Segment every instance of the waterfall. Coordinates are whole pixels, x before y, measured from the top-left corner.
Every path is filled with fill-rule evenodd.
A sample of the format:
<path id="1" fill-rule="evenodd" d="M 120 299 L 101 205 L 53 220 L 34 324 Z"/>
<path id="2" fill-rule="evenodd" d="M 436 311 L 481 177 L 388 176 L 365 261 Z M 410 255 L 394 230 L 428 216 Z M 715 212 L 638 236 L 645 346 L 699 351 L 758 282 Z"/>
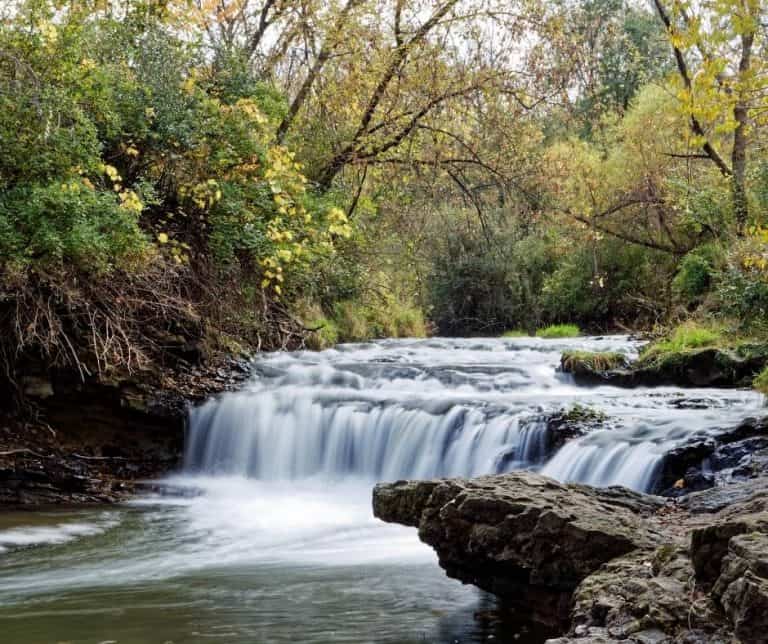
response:
<path id="1" fill-rule="evenodd" d="M 240 475 L 266 480 L 300 479 L 318 475 L 331 478 L 350 476 L 380 480 L 476 475 L 502 472 L 540 462 L 544 456 L 546 425 L 539 417 L 497 412 L 456 403 L 438 410 L 369 400 L 322 400 L 314 393 L 290 387 L 266 392 L 229 394 L 192 412 L 186 462 L 187 470 Z"/>
<path id="2" fill-rule="evenodd" d="M 575 346 L 592 350 L 619 350 L 631 355 L 637 346 L 623 337 L 561 341 L 529 339 L 501 340 L 430 340 L 393 341 L 347 346 L 323 352 L 278 353 L 262 357 L 254 366 L 254 380 L 243 390 L 214 398 L 191 412 L 185 460 L 185 474 L 230 475 L 269 481 L 360 478 L 371 481 L 497 474 L 525 467 L 562 480 L 601 485 L 618 484 L 640 490 L 650 489 L 665 452 L 696 433 L 715 432 L 730 414 L 736 421 L 760 404 L 760 397 L 748 392 L 707 392 L 712 408 L 678 404 L 685 394 L 668 388 L 624 390 L 606 386 L 581 388 L 557 370 L 561 350 Z M 547 418 L 576 404 L 602 410 L 611 420 L 611 426 L 567 443 L 554 454 Z"/>

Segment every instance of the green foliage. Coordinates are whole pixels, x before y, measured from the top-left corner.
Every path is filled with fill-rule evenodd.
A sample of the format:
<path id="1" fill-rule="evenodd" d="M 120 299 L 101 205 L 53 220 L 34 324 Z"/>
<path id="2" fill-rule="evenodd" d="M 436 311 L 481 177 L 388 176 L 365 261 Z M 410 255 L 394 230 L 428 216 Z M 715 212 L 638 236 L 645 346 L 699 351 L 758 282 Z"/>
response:
<path id="1" fill-rule="evenodd" d="M 536 330 L 536 337 L 549 339 L 578 337 L 582 332 L 576 324 L 555 324 Z"/>
<path id="2" fill-rule="evenodd" d="M 137 213 L 122 206 L 118 194 L 93 190 L 79 180 L 43 185 L 24 184 L 0 194 L 0 230 L 5 233 L 0 238 L 0 254 L 17 269 L 30 266 L 54 272 L 72 268 L 89 273 L 104 273 L 118 265 L 122 267 L 140 267 L 151 251 L 147 236 L 139 229 Z"/>
<path id="3" fill-rule="evenodd" d="M 708 244 L 692 251 L 685 255 L 678 266 L 678 271 L 672 283 L 673 290 L 677 296 L 687 303 L 693 303 L 709 292 L 715 280 L 725 261 L 725 257 L 721 247 L 713 244 Z"/>
<path id="4" fill-rule="evenodd" d="M 636 298 L 654 302 L 664 290 L 668 275 L 665 270 L 669 263 L 669 258 L 663 254 L 637 246 L 623 244 L 612 239 L 603 239 L 596 244 L 586 243 L 572 247 L 571 251 L 563 256 L 555 271 L 546 279 L 542 291 L 542 306 L 551 319 L 574 319 L 588 326 L 609 326 L 616 319 L 638 320 L 637 306 L 631 299 Z M 654 310 L 640 315 L 656 314 Z"/>
<path id="5" fill-rule="evenodd" d="M 666 70 L 667 51 L 663 39 L 663 27 L 654 15 L 624 0 L 586 0 L 575 4 L 570 29 L 572 42 L 582 43 L 587 48 L 590 61 L 594 69 L 594 77 L 586 80 L 582 95 L 576 104 L 576 112 L 582 123 L 582 134 L 589 137 L 599 121 L 599 116 L 610 111 L 625 112 L 638 91 L 648 82 L 662 77 Z"/>
<path id="6" fill-rule="evenodd" d="M 0 185 L 5 191 L 2 200 L 5 257 L 30 268 L 50 270 L 52 259 L 79 270 L 140 269 L 133 260 L 147 250 L 148 238 L 157 241 L 157 250 L 169 260 L 184 264 L 198 257 L 221 274 L 248 274 L 273 296 L 302 285 L 290 282 L 312 258 L 332 256 L 334 241 L 351 233 L 342 212 L 327 200 L 314 199 L 293 153 L 276 143 L 273 130 L 287 111 L 287 102 L 276 89 L 258 78 L 241 50 L 218 52 L 214 65 L 208 64 L 201 42 L 186 37 L 159 16 L 149 17 L 138 6 L 128 10 L 122 20 L 97 12 L 88 17 L 77 7 L 57 13 L 49 4 L 29 1 L 19 6 L 18 21 L 7 21 L 0 28 L 0 134 L 4 152 L 0 161 Z"/>
<path id="7" fill-rule="evenodd" d="M 367 303 L 350 301 L 338 303 L 334 308 L 334 318 L 339 330 L 339 340 L 346 342 L 364 341 L 377 338 L 393 337 L 397 338 L 414 337 L 425 337 L 427 333 L 427 327 L 420 309 L 412 305 L 391 299 L 379 302 Z"/>
<path id="8" fill-rule="evenodd" d="M 728 253 L 726 265 L 718 273 L 712 296 L 712 305 L 723 317 L 737 319 L 743 332 L 764 335 L 768 332 L 768 282 L 765 271 L 753 262 L 754 258 L 764 257 L 766 250 L 765 245 L 760 239 L 744 239 L 732 245 Z"/>
<path id="9" fill-rule="evenodd" d="M 756 377 L 753 382 L 754 388 L 764 394 L 768 395 L 768 367 L 761 372 Z"/>
<path id="10" fill-rule="evenodd" d="M 543 236 L 514 228 L 499 232 L 492 244 L 479 231 L 453 230 L 442 230 L 431 251 L 431 264 L 427 282 L 427 300 L 431 309 L 431 317 L 442 334 L 483 333 L 500 333 L 509 328 L 520 327 L 535 329 L 541 321 L 542 312 L 539 296 L 543 283 L 553 264 L 553 248 Z"/>

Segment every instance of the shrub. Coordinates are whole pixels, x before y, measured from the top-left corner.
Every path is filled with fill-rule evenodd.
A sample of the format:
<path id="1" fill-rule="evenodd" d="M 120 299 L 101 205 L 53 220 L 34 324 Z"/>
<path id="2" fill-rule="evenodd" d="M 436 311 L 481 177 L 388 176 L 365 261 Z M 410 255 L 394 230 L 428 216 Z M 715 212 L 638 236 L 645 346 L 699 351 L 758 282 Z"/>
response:
<path id="1" fill-rule="evenodd" d="M 148 238 L 140 229 L 136 211 L 123 206 L 117 194 L 113 192 L 101 192 L 80 180 L 53 182 L 46 185 L 24 185 L 0 194 L 0 232 L 5 232 L 0 239 L 0 254 L 4 260 L 44 271 L 63 271 L 65 267 L 93 274 L 108 272 L 114 268 L 138 268 L 149 254 L 150 246 Z"/>
<path id="2" fill-rule="evenodd" d="M 663 294 L 666 290 L 672 266 L 671 259 L 662 253 L 604 238 L 596 243 L 576 239 L 570 242 L 567 253 L 559 258 L 555 270 L 545 279 L 540 297 L 543 318 L 554 321 L 567 319 L 591 328 L 611 328 L 618 319 L 630 325 L 643 325 L 665 316 Z M 638 302 L 644 302 L 643 308 L 638 308 Z"/>
<path id="3" fill-rule="evenodd" d="M 540 294 L 543 282 L 554 266 L 551 245 L 537 233 L 527 233 L 512 225 L 508 230 L 497 231 L 497 243 L 491 243 L 478 231 L 467 231 L 462 228 L 448 231 L 441 229 L 436 238 L 438 242 L 432 252 L 430 273 L 427 278 L 427 299 L 431 312 L 431 318 L 441 333 L 448 335 L 481 333 L 486 334 L 500 333 L 514 327 L 536 327 L 541 321 Z"/>
<path id="4" fill-rule="evenodd" d="M 739 319 L 741 329 L 747 333 L 760 334 L 768 333 L 768 271 L 760 267 L 765 260 L 768 243 L 756 235 L 740 241 L 729 252 L 726 266 L 718 275 L 716 284 L 712 296 L 713 304 L 723 316 Z"/>
<path id="5" fill-rule="evenodd" d="M 688 303 L 694 303 L 707 293 L 711 288 L 719 271 L 722 267 L 725 259 L 722 249 L 718 246 L 712 244 L 703 246 L 688 253 L 680 262 L 677 273 L 672 283 L 673 290 L 678 297 Z"/>
<path id="6" fill-rule="evenodd" d="M 537 337 L 550 339 L 557 338 L 568 338 L 580 336 L 581 332 L 578 326 L 574 324 L 555 324 L 537 330 L 536 335 Z"/>

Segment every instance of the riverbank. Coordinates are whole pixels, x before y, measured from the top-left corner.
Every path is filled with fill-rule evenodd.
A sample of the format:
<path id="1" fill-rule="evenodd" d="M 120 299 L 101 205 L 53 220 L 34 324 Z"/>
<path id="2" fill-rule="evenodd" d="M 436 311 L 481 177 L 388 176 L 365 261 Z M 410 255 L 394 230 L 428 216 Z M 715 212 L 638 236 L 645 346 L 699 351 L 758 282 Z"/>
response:
<path id="1" fill-rule="evenodd" d="M 0 416 L 0 507 L 23 509 L 46 505 L 109 503 L 129 498 L 141 481 L 165 476 L 177 468 L 184 450 L 184 433 L 189 406 L 197 404 L 220 392 L 236 388 L 250 373 L 248 360 L 222 356 L 206 366 L 180 366 L 161 373 L 143 373 L 110 381 L 100 378 L 81 379 L 78 373 L 55 371 L 23 378 L 26 409 L 22 413 Z"/>

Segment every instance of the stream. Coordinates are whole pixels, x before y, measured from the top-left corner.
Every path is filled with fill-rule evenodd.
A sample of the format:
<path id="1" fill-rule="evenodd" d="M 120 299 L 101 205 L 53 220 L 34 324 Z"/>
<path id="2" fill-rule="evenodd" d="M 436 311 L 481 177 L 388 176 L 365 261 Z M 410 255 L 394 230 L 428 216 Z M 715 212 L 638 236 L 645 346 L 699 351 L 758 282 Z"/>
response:
<path id="1" fill-rule="evenodd" d="M 634 357 L 640 345 L 623 336 L 558 340 L 528 338 L 393 340 L 342 346 L 327 351 L 267 354 L 254 363 L 254 376 L 240 391 L 220 396 L 191 411 L 184 467 L 165 482 L 172 494 L 150 495 L 111 507 L 0 513 L 0 640 L 3 644 L 82 643 L 362 643 L 401 644 L 421 643 L 542 642 L 544 635 L 498 619 L 494 598 L 445 577 L 432 550 L 420 543 L 415 530 L 378 522 L 371 514 L 371 488 L 376 481 L 499 473 L 524 468 L 567 481 L 650 490 L 665 452 L 696 434 L 714 434 L 762 411 L 764 397 L 751 391 L 711 389 L 580 387 L 556 370 L 562 350 L 619 351 Z M 547 415 L 577 404 L 606 413 L 607 428 L 573 440 L 552 455 L 546 449 Z"/>

